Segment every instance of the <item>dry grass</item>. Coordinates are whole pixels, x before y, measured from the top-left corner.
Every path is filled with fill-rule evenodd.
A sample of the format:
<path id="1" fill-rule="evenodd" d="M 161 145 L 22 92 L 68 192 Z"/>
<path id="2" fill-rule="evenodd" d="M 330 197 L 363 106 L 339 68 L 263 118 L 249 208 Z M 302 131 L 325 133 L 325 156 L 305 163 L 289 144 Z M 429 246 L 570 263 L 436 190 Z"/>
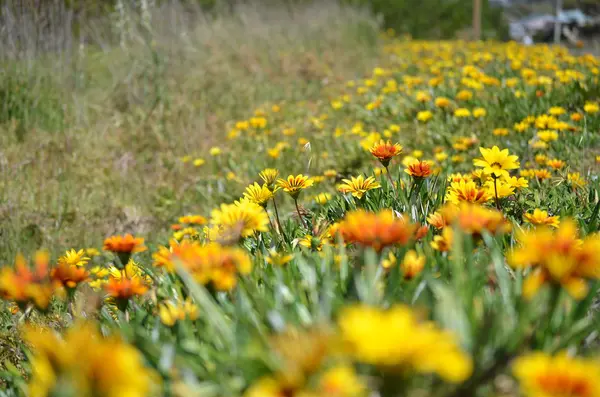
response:
<path id="1" fill-rule="evenodd" d="M 181 213 L 205 210 L 214 206 L 196 183 L 199 176 L 184 170 L 178 160 L 184 154 L 199 155 L 214 143 L 222 140 L 227 131 L 227 122 L 245 116 L 258 105 L 299 99 L 310 100 L 329 86 L 364 73 L 373 67 L 379 44 L 377 22 L 365 12 L 331 3 L 321 3 L 294 8 L 239 5 L 231 13 L 214 18 L 174 3 L 151 10 L 145 15 L 135 10 L 125 10 L 126 18 L 111 17 L 101 20 L 78 20 L 56 5 L 49 13 L 32 15 L 6 4 L 2 11 L 3 28 L 0 39 L 5 74 L 0 93 L 11 98 L 11 108 L 3 110 L 0 137 L 0 260 L 7 261 L 17 250 L 28 251 L 41 246 L 58 250 L 67 247 L 98 246 L 106 234 L 129 231 L 147 235 L 162 229 Z M 75 25 L 83 32 L 79 39 L 68 35 Z"/>

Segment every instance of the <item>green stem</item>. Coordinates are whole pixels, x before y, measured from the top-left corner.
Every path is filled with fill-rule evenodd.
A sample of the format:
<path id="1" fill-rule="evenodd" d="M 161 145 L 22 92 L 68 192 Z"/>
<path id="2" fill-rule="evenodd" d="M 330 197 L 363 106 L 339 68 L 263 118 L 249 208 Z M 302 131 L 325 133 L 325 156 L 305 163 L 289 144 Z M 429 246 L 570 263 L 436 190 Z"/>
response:
<path id="1" fill-rule="evenodd" d="M 390 184 L 391 184 L 392 191 L 394 192 L 394 196 L 396 193 L 396 188 L 394 184 L 393 180 L 390 173 L 389 168 L 388 166 L 383 167 L 385 168 L 386 174 Z"/>
<path id="2" fill-rule="evenodd" d="M 495 203 L 498 210 L 501 211 L 501 208 L 498 195 L 497 185 L 497 181 L 498 177 L 493 174 L 492 175 L 492 176 L 494 180 L 495 199 Z"/>
<path id="3" fill-rule="evenodd" d="M 279 231 L 283 237 L 284 241 L 287 243 L 288 241 L 283 228 L 282 228 L 279 215 L 275 197 L 272 198 L 273 204 L 276 220 L 277 226 Z"/>

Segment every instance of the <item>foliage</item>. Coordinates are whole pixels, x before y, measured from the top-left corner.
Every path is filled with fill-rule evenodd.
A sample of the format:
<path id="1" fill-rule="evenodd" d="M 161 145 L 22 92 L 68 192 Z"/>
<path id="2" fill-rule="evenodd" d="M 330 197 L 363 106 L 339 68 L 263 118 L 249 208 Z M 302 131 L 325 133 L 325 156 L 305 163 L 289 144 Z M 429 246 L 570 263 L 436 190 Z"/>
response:
<path id="1" fill-rule="evenodd" d="M 472 25 L 473 1 L 454 0 L 450 1 L 444 0 L 349 0 L 355 3 L 369 7 L 376 13 L 382 15 L 386 27 L 394 29 L 398 34 L 407 34 L 416 38 L 428 38 L 432 39 L 453 38 L 460 32 L 469 29 Z M 505 39 L 508 33 L 506 22 L 503 18 L 503 8 L 490 6 L 488 1 L 484 0 L 482 4 L 482 23 L 483 37 L 493 39 Z"/>
<path id="2" fill-rule="evenodd" d="M 86 233 L 71 217 L 81 216 L 78 206 L 97 193 L 97 171 L 81 167 L 84 179 L 58 186 L 62 198 L 52 217 L 54 241 L 26 222 L 2 230 L 8 244 L 21 246 L 20 235 L 41 235 L 25 255 L 15 255 L 0 271 L 1 396 L 70 395 L 342 396 L 579 396 L 598 395 L 598 313 L 594 306 L 600 284 L 600 195 L 597 177 L 600 117 L 598 98 L 600 60 L 590 55 L 573 56 L 566 48 L 493 42 L 415 41 L 386 36 L 374 39 L 359 32 L 371 22 L 361 14 L 345 13 L 347 21 L 323 15 L 325 8 L 307 8 L 300 21 L 322 22 L 311 30 L 292 16 L 281 29 L 275 22 L 263 31 L 272 46 L 259 42 L 256 52 L 224 51 L 225 37 L 212 37 L 219 51 L 196 71 L 191 53 L 159 41 L 110 49 L 111 63 L 101 55 L 80 68 L 88 73 L 83 91 L 101 92 L 91 76 L 106 76 L 105 61 L 112 67 L 133 58 L 140 61 L 126 83 L 93 104 L 110 102 L 100 111 L 80 103 L 81 119 L 110 120 L 87 144 L 84 159 L 91 162 L 97 147 L 136 153 L 113 166 L 102 166 L 112 184 L 105 201 L 131 190 L 132 202 L 148 200 L 159 223 L 147 225 L 140 216 L 101 210 L 107 232 L 71 240 L 65 253 L 63 230 Z M 356 78 L 342 73 L 344 57 L 330 64 L 312 56 L 305 66 L 289 65 L 271 71 L 298 42 L 333 45 L 346 43 L 352 31 L 352 44 L 366 51 L 368 40 L 380 43 L 371 55 L 378 66 Z M 207 118 L 213 113 L 225 119 L 201 145 L 193 145 L 191 112 Z M 235 31 L 253 11 L 249 9 L 210 33 L 259 37 L 254 24 Z M 132 179 L 129 161 L 142 163 L 140 174 L 150 180 L 142 188 Z M 171 172 L 161 179 L 151 172 L 158 164 Z M 184 54 L 183 65 L 174 64 L 168 52 Z M 276 47 L 278 35 L 300 30 Z M 19 149 L 33 142 L 26 134 L 24 142 L 9 141 Z M 73 117 L 73 131 L 80 132 L 85 124 Z M 28 175 L 40 184 L 50 183 L 34 172 Z M 234 69 L 240 59 L 253 72 Z M 55 148 L 61 155 L 75 149 Z M 16 185 L 3 180 L 12 193 Z M 38 244 L 50 249 L 33 252 Z"/>

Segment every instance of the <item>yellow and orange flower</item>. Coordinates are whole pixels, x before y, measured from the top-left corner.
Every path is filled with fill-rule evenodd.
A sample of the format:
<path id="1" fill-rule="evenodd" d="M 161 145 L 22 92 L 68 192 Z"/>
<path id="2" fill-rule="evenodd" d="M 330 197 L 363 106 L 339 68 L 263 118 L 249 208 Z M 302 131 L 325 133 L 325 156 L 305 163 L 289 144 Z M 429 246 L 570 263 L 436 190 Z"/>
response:
<path id="1" fill-rule="evenodd" d="M 123 236 L 117 235 L 108 237 L 104 240 L 103 249 L 106 251 L 110 251 L 116 253 L 128 253 L 130 254 L 144 251 L 147 249 L 144 245 L 144 239 L 139 237 L 135 237 L 131 234 L 127 234 Z"/>
<path id="2" fill-rule="evenodd" d="M 22 310 L 28 304 L 32 303 L 39 309 L 45 310 L 48 306 L 52 297 L 55 292 L 54 283 L 50 280 L 49 265 L 49 256 L 47 252 L 43 251 L 38 251 L 35 256 L 33 269 L 29 267 L 24 257 L 20 254 L 16 256 L 14 268 L 7 266 L 0 269 L 0 297 L 4 299 L 13 301 L 19 305 Z"/>
<path id="3" fill-rule="evenodd" d="M 384 167 L 388 166 L 392 158 L 400 154 L 403 149 L 401 145 L 397 143 L 393 144 L 389 140 L 386 142 L 381 140 L 371 147 L 369 151 L 379 160 Z"/>
<path id="4" fill-rule="evenodd" d="M 564 352 L 551 356 L 542 352 L 533 352 L 516 359 L 513 365 L 513 373 L 519 381 L 524 397 L 585 397 L 600 396 L 600 361 L 593 359 L 570 357 Z"/>
<path id="5" fill-rule="evenodd" d="M 406 166 L 405 172 L 414 178 L 426 178 L 430 176 L 433 172 L 432 167 L 432 163 L 429 161 L 425 161 L 418 160 L 410 163 Z"/>
<path id="6" fill-rule="evenodd" d="M 574 299 L 583 299 L 589 291 L 588 280 L 595 280 L 600 279 L 600 235 L 596 234 L 589 235 L 582 240 L 578 235 L 577 227 L 573 220 L 568 219 L 560 223 L 556 232 L 546 226 L 527 231 L 519 231 L 517 236 L 520 246 L 512 251 L 508 257 L 509 264 L 516 269 L 532 269 L 525 280 L 523 288 L 523 295 L 527 298 L 532 298 L 545 283 L 563 286 Z"/>
<path id="7" fill-rule="evenodd" d="M 366 247 L 370 247 L 377 251 L 381 251 L 385 247 L 398 244 L 403 245 L 407 244 L 413 237 L 417 226 L 409 222 L 405 216 L 398 217 L 390 210 L 384 210 L 378 213 L 367 212 L 362 210 L 358 210 L 348 213 L 340 225 L 338 230 L 345 242 L 357 244 Z"/>

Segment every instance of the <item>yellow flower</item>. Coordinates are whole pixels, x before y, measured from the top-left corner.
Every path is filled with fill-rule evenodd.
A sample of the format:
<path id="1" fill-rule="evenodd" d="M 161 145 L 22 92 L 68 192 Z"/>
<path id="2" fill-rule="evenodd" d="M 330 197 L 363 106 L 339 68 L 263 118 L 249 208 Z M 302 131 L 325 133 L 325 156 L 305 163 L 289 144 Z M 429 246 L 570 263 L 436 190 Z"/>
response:
<path id="1" fill-rule="evenodd" d="M 85 251 L 82 249 L 78 251 L 72 249 L 65 252 L 65 254 L 58 259 L 58 264 L 69 266 L 74 266 L 81 267 L 87 265 L 90 258 L 85 256 Z"/>
<path id="2" fill-rule="evenodd" d="M 584 111 L 587 113 L 593 114 L 598 112 L 600 109 L 599 105 L 596 103 L 587 102 L 584 106 Z"/>
<path id="3" fill-rule="evenodd" d="M 201 158 L 198 158 L 194 160 L 193 163 L 194 166 L 199 167 L 205 164 L 205 160 Z"/>
<path id="4" fill-rule="evenodd" d="M 470 357 L 461 351 L 456 339 L 450 332 L 439 329 L 433 322 L 420 321 L 408 306 L 397 305 L 387 310 L 358 305 L 346 308 L 340 315 L 339 324 L 343 339 L 347 344 L 350 353 L 357 361 L 377 366 L 386 371 L 415 371 L 421 373 L 436 373 L 446 381 L 454 383 L 460 383 L 469 377 L 472 371 L 472 361 Z"/>
<path id="5" fill-rule="evenodd" d="M 557 228 L 560 222 L 558 216 L 549 216 L 547 211 L 540 210 L 539 208 L 535 208 L 533 213 L 528 213 L 524 214 L 524 219 L 525 221 L 534 225 L 548 225 Z"/>
<path id="6" fill-rule="evenodd" d="M 401 264 L 402 274 L 405 279 L 411 279 L 419 275 L 422 271 L 425 265 L 426 261 L 426 257 L 418 254 L 415 250 L 409 250 L 405 255 Z"/>
<path id="7" fill-rule="evenodd" d="M 222 152 L 220 148 L 218 147 L 212 147 L 209 152 L 210 155 L 213 156 L 217 156 L 221 154 Z"/>
<path id="8" fill-rule="evenodd" d="M 496 195 L 500 198 L 504 198 L 510 196 L 514 194 L 514 187 L 510 184 L 505 182 L 505 179 L 497 179 L 494 184 L 494 180 L 489 180 L 485 182 L 484 187 L 487 191 L 489 195 L 495 197 Z"/>
<path id="9" fill-rule="evenodd" d="M 320 396 L 337 397 L 358 397 L 367 395 L 367 389 L 365 385 L 356 373 L 353 367 L 346 365 L 338 365 L 326 371 L 320 378 L 318 388 Z"/>
<path id="10" fill-rule="evenodd" d="M 473 117 L 478 118 L 482 118 L 486 116 L 487 114 L 487 113 L 486 109 L 478 107 L 473 109 Z"/>
<path id="11" fill-rule="evenodd" d="M 466 90 L 462 90 L 456 95 L 456 99 L 462 101 L 470 100 L 473 96 L 473 93 L 470 91 Z"/>
<path id="12" fill-rule="evenodd" d="M 143 356 L 132 346 L 125 343 L 117 337 L 103 338 L 94 325 L 80 324 L 68 330 L 63 339 L 48 329 L 28 329 L 25 333 L 25 338 L 34 351 L 31 364 L 33 369 L 28 392 L 32 397 L 54 395 L 69 390 L 73 395 L 82 396 L 114 397 L 118 396 L 141 397 L 148 396 L 155 385 L 156 375 L 148 368 L 144 366 Z"/>
<path id="13" fill-rule="evenodd" d="M 264 232 L 268 231 L 269 219 L 265 210 L 259 205 L 246 199 L 244 199 L 231 204 L 221 204 L 220 208 L 216 209 L 211 212 L 211 220 L 213 224 L 223 229 L 227 232 L 236 234 L 242 237 L 247 237 L 252 235 L 256 232 Z"/>
<path id="14" fill-rule="evenodd" d="M 456 204 L 460 202 L 485 203 L 492 199 L 493 195 L 489 193 L 487 189 L 480 189 L 475 182 L 471 181 L 461 180 L 457 182 L 452 182 L 446 193 L 446 201 Z"/>
<path id="15" fill-rule="evenodd" d="M 257 182 L 247 187 L 244 193 L 244 197 L 250 201 L 254 203 L 259 205 L 264 208 L 267 205 L 268 201 L 272 199 L 274 194 L 268 187 L 265 183 L 261 187 Z"/>
<path id="16" fill-rule="evenodd" d="M 478 167 L 483 167 L 483 171 L 488 174 L 492 175 L 495 177 L 509 177 L 508 170 L 519 168 L 518 157 L 514 155 L 510 155 L 508 149 L 500 150 L 496 145 L 490 149 L 480 147 L 480 151 L 483 157 L 473 161 L 474 165 Z"/>
<path id="17" fill-rule="evenodd" d="M 591 397 L 600 396 L 600 362 L 595 359 L 590 359 L 570 357 L 564 352 L 552 356 L 542 352 L 533 352 L 517 358 L 513 364 L 513 373 L 519 381 L 524 397 Z"/>
<path id="18" fill-rule="evenodd" d="M 442 234 L 434 236 L 433 240 L 430 244 L 432 248 L 438 251 L 443 252 L 447 252 L 451 250 L 453 242 L 453 232 L 451 227 L 444 227 L 442 230 Z"/>
<path id="19" fill-rule="evenodd" d="M 497 128 L 492 131 L 492 132 L 494 136 L 506 136 L 509 134 L 509 130 L 506 128 Z"/>
<path id="20" fill-rule="evenodd" d="M 471 113 L 469 109 L 463 108 L 459 108 L 455 110 L 454 115 L 455 117 L 459 118 L 463 118 L 470 117 L 471 115 Z"/>
<path id="21" fill-rule="evenodd" d="M 562 286 L 575 299 L 580 300 L 586 296 L 589 288 L 586 280 L 596 280 L 600 278 L 600 236 L 596 234 L 586 236 L 583 240 L 579 239 L 577 229 L 574 221 L 568 219 L 561 222 L 557 230 L 553 231 L 549 228 L 541 227 L 528 231 L 518 231 L 517 238 L 521 246 L 513 250 L 508 257 L 509 264 L 516 269 L 533 268 L 523 283 L 523 295 L 527 298 L 533 297 L 543 284 L 550 283 Z"/>
<path id="22" fill-rule="evenodd" d="M 556 141 L 558 138 L 558 133 L 554 130 L 541 130 L 537 132 L 537 136 L 542 142 L 546 142 Z"/>
<path id="23" fill-rule="evenodd" d="M 417 114 L 417 120 L 421 122 L 425 123 L 432 119 L 433 117 L 433 113 L 430 111 L 419 111 Z"/>
<path id="24" fill-rule="evenodd" d="M 294 257 L 292 254 L 280 253 L 273 249 L 271 249 L 267 258 L 265 259 L 267 263 L 271 265 L 280 267 L 285 265 L 291 261 Z"/>
<path id="25" fill-rule="evenodd" d="M 566 111 L 564 108 L 560 107 L 551 107 L 548 111 L 549 114 L 554 116 L 558 116 L 566 113 Z"/>
<path id="26" fill-rule="evenodd" d="M 580 173 L 568 173 L 567 178 L 567 179 L 570 184 L 574 189 L 581 188 L 582 188 L 587 184 L 585 180 L 581 177 Z"/>
<path id="27" fill-rule="evenodd" d="M 321 205 L 323 205 L 327 203 L 328 201 L 332 199 L 332 195 L 329 193 L 320 193 L 314 197 L 315 202 Z"/>
<path id="28" fill-rule="evenodd" d="M 367 191 L 379 188 L 382 186 L 371 176 L 364 178 L 363 174 L 357 177 L 352 177 L 349 179 L 343 179 L 342 181 L 343 183 L 338 186 L 338 190 L 343 193 L 351 193 L 353 197 L 361 199 Z"/>
<path id="29" fill-rule="evenodd" d="M 445 108 L 449 107 L 451 103 L 449 99 L 445 97 L 437 97 L 434 102 L 435 106 L 441 108 Z"/>
<path id="30" fill-rule="evenodd" d="M 183 302 L 166 301 L 158 305 L 158 314 L 160 319 L 163 324 L 171 327 L 178 321 L 182 321 L 186 319 L 195 320 L 199 317 L 199 308 L 188 298 Z"/>
<path id="31" fill-rule="evenodd" d="M 293 198 L 297 199 L 301 191 L 310 187 L 314 184 L 314 180 L 311 178 L 302 174 L 294 176 L 295 175 L 289 175 L 287 179 L 278 179 L 277 184 L 280 187 Z"/>
<path id="32" fill-rule="evenodd" d="M 263 181 L 269 188 L 273 188 L 272 187 L 277 179 L 279 172 L 278 170 L 271 168 L 267 168 L 260 172 L 259 176 Z"/>

